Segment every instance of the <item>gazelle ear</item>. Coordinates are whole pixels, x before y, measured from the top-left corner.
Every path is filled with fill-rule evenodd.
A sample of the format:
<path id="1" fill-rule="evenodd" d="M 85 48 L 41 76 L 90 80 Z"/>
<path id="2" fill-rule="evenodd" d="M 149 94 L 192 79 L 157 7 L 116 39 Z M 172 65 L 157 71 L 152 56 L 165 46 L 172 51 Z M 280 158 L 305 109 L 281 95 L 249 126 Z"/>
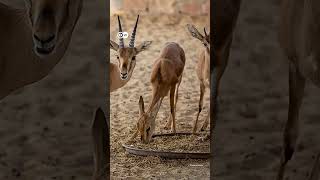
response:
<path id="1" fill-rule="evenodd" d="M 145 113 L 144 106 L 144 101 L 142 96 L 140 96 L 139 103 L 139 112 L 140 116 Z"/>
<path id="2" fill-rule="evenodd" d="M 194 25 L 188 24 L 187 23 L 187 28 L 189 32 L 190 32 L 193 37 L 199 39 L 201 41 L 205 40 L 204 39 L 204 36 L 199 33 L 199 32 L 195 27 Z"/>
<path id="3" fill-rule="evenodd" d="M 93 179 L 95 180 L 99 180 L 104 179 L 108 176 L 110 172 L 107 170 L 109 170 L 108 165 L 109 167 L 109 155 L 108 157 L 109 151 L 109 147 L 108 149 L 109 141 L 109 132 L 108 125 L 106 120 L 105 115 L 101 108 L 98 108 L 95 113 L 91 127 L 91 133 L 93 142 L 94 156 L 94 170 Z"/>
<path id="4" fill-rule="evenodd" d="M 111 40 L 110 41 L 110 49 L 112 49 L 116 51 L 118 51 L 119 47 L 119 45 L 115 42 Z"/>
<path id="5" fill-rule="evenodd" d="M 148 49 L 152 43 L 152 41 L 146 41 L 142 42 L 139 46 L 136 47 L 137 54 L 143 51 Z"/>

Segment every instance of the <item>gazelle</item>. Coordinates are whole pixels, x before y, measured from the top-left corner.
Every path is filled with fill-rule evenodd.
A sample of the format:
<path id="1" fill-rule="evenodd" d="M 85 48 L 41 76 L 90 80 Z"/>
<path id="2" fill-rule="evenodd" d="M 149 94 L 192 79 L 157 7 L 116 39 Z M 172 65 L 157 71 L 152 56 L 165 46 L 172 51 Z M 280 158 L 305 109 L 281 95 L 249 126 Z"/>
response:
<path id="1" fill-rule="evenodd" d="M 183 49 L 176 43 L 172 42 L 166 44 L 162 50 L 159 57 L 154 63 L 151 75 L 152 93 L 152 97 L 151 102 L 146 112 L 144 106 L 144 102 L 142 96 L 140 96 L 139 103 L 140 116 L 137 123 L 137 128 L 135 134 L 130 138 L 133 139 L 140 133 L 141 140 L 145 143 L 149 143 L 151 139 L 155 129 L 155 120 L 163 99 L 168 93 L 170 90 L 170 111 L 171 113 L 167 122 L 166 128 L 170 128 L 174 134 L 176 132 L 175 115 L 176 107 L 178 99 L 178 90 L 180 85 L 185 64 L 185 54 Z"/>
<path id="2" fill-rule="evenodd" d="M 109 67 L 110 65 L 110 92 L 114 91 L 119 88 L 123 87 L 130 79 L 131 77 L 136 64 L 136 56 L 141 52 L 145 50 L 151 45 L 152 41 L 145 41 L 137 47 L 134 46 L 137 27 L 139 20 L 139 15 L 138 15 L 130 40 L 129 46 L 125 48 L 123 37 L 119 37 L 119 45 L 115 42 L 111 40 L 110 41 L 110 48 L 117 52 L 117 55 L 118 65 L 114 64 L 110 62 Z M 118 18 L 119 32 L 122 32 L 122 28 L 121 23 L 119 15 Z"/>
<path id="3" fill-rule="evenodd" d="M 0 99 L 4 98 L 12 92 L 22 87 L 40 80 L 48 74 L 62 58 L 69 44 L 75 26 L 81 13 L 82 5 L 82 0 L 61 0 L 57 1 L 47 0 L 25 0 L 26 5 L 26 9 L 15 9 L 4 4 L 0 3 L 0 78 Z"/>
<path id="4" fill-rule="evenodd" d="M 298 136 L 299 138 L 299 112 L 303 97 L 306 79 L 311 80 L 316 86 L 320 87 L 320 34 L 319 36 L 320 25 L 319 21 L 320 15 L 320 2 L 317 0 L 283 0 L 282 5 L 280 31 L 279 35 L 280 43 L 289 61 L 289 102 L 288 119 L 285 126 L 283 137 L 283 152 L 278 173 L 278 180 L 283 179 L 286 164 L 292 157 L 296 147 Z"/>
<path id="5" fill-rule="evenodd" d="M 208 35 L 204 27 L 204 36 L 192 25 L 188 24 L 187 27 L 192 36 L 202 42 L 204 46 L 200 53 L 199 52 L 199 57 L 196 70 L 198 78 L 200 82 L 200 90 L 199 109 L 197 115 L 196 120 L 193 127 L 193 133 L 196 133 L 197 129 L 197 125 L 200 113 L 201 113 L 203 106 L 203 99 L 205 92 L 205 91 L 208 87 L 210 90 L 210 32 Z M 201 129 L 201 131 L 205 130 L 209 124 L 210 112 L 209 110 L 206 118 Z"/>

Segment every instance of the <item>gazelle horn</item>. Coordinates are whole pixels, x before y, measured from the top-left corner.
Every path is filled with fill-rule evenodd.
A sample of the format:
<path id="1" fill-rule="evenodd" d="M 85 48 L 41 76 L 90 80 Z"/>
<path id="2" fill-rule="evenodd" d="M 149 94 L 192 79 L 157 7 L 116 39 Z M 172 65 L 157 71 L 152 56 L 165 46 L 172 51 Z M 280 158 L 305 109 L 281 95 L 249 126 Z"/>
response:
<path id="1" fill-rule="evenodd" d="M 134 44 L 135 40 L 136 31 L 139 19 L 139 15 L 138 15 L 135 25 L 135 26 L 132 33 L 129 45 L 130 48 L 134 48 Z"/>
<path id="2" fill-rule="evenodd" d="M 119 37 L 119 48 L 124 48 L 124 42 L 123 37 Z M 121 21 L 120 22 L 120 18 L 118 15 L 119 32 L 119 33 L 122 32 Z"/>

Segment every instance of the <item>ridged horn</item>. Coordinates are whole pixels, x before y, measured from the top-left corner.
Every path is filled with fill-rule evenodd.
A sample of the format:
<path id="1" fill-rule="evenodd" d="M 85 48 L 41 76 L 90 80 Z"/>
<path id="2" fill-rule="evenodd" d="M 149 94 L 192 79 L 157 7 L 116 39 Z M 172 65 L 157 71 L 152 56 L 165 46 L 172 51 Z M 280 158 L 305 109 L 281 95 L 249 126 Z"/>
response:
<path id="1" fill-rule="evenodd" d="M 139 19 L 139 15 L 138 14 L 134 29 L 133 30 L 130 40 L 129 46 L 130 48 L 134 48 L 135 38 L 137 27 Z"/>
<path id="2" fill-rule="evenodd" d="M 124 39 L 121 37 L 119 37 L 119 48 L 124 48 Z M 120 18 L 118 15 L 118 21 L 119 29 L 119 33 L 122 32 L 121 21 L 120 22 Z"/>

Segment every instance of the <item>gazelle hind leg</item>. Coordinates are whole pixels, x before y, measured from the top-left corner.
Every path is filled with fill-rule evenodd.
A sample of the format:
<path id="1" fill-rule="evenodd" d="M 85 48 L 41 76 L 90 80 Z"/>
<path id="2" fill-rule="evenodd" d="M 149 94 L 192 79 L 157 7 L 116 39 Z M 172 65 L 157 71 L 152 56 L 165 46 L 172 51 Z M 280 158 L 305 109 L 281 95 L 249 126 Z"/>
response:
<path id="1" fill-rule="evenodd" d="M 203 107 L 203 99 L 205 91 L 205 87 L 203 83 L 200 83 L 200 97 L 199 101 L 198 110 L 197 114 L 196 119 L 193 126 L 193 134 L 195 134 L 197 130 L 197 125 L 199 117 Z"/>
<path id="2" fill-rule="evenodd" d="M 172 120 L 172 115 L 170 111 L 167 122 L 164 128 L 164 129 L 169 130 L 171 128 Z M 169 104 L 170 102 L 170 94 L 169 96 Z"/>
<path id="3" fill-rule="evenodd" d="M 296 66 L 292 63 L 290 63 L 289 72 L 289 104 L 288 119 L 285 125 L 285 128 L 283 136 L 283 150 L 277 179 L 282 180 L 284 176 L 285 168 L 287 163 L 292 157 L 295 150 L 296 145 L 299 134 L 299 113 L 300 107 L 302 103 L 303 95 L 305 84 L 305 78 L 301 75 Z"/>
<path id="4" fill-rule="evenodd" d="M 171 129 L 173 133 L 176 133 L 175 115 L 175 105 L 174 101 L 175 97 L 174 98 L 175 94 L 175 91 L 176 87 L 175 85 L 171 87 L 170 92 L 170 111 L 171 115 L 172 127 Z"/>
<path id="5" fill-rule="evenodd" d="M 210 111 L 208 111 L 207 116 L 201 128 L 201 131 L 205 131 L 207 128 L 209 123 L 210 115 Z M 210 105 L 209 108 L 207 109 L 210 109 Z"/>

